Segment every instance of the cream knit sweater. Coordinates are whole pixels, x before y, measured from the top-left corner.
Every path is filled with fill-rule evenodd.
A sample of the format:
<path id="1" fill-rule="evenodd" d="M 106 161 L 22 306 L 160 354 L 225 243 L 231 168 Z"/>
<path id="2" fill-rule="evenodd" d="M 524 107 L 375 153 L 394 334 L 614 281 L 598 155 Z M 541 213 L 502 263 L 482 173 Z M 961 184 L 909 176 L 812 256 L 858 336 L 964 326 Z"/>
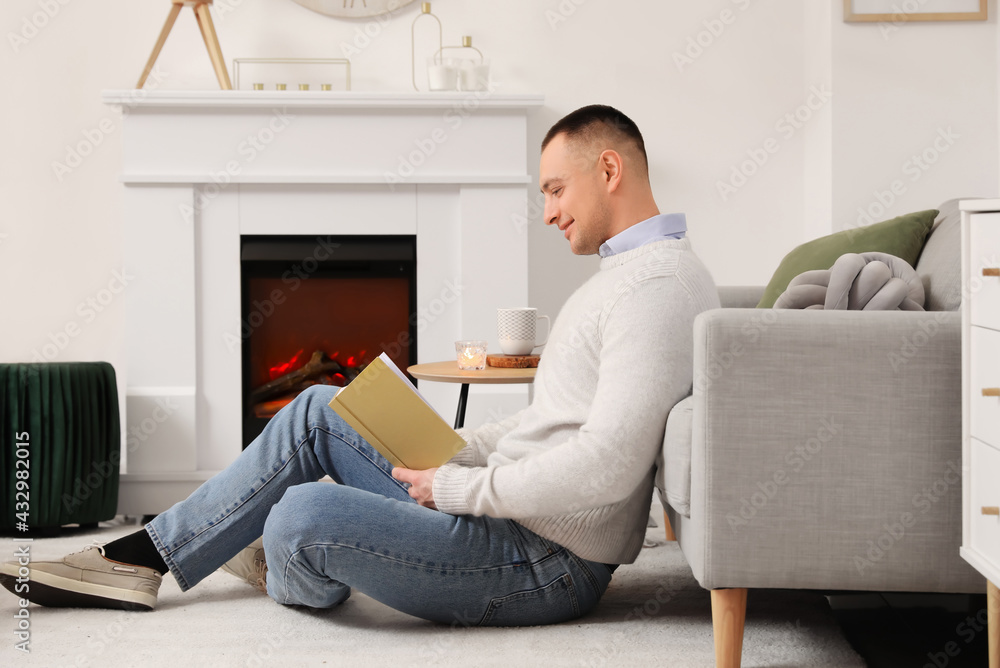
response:
<path id="1" fill-rule="evenodd" d="M 686 238 L 658 241 L 601 260 L 600 270 L 568 299 L 555 322 L 535 378 L 533 403 L 511 418 L 462 433 L 469 445 L 437 471 L 432 488 L 438 510 L 454 515 L 473 514 L 512 519 L 532 531 L 593 562 L 633 563 L 642 545 L 653 486 L 654 462 L 662 443 L 667 415 L 672 406 L 692 391 L 693 322 L 696 314 L 719 305 L 716 287 Z"/>

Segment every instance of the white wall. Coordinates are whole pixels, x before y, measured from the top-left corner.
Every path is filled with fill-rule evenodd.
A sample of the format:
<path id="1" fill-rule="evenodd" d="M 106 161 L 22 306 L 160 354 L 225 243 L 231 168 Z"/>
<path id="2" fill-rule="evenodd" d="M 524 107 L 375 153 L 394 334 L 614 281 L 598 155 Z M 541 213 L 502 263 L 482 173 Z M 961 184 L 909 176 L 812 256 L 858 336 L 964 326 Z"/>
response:
<path id="1" fill-rule="evenodd" d="M 833 83 L 836 90 L 833 125 L 832 193 L 834 229 L 865 224 L 867 220 L 857 209 L 883 214 L 875 220 L 933 207 L 947 199 L 964 196 L 994 196 L 998 193 L 997 82 L 997 6 L 990 2 L 988 22 L 914 23 L 899 26 L 850 24 L 837 21 L 833 24 Z M 893 182 L 903 195 L 892 193 Z"/>
<path id="2" fill-rule="evenodd" d="M 492 59 L 499 92 L 544 92 L 547 106 L 531 116 L 530 155 L 551 123 L 580 105 L 597 102 L 615 105 L 634 118 L 645 133 L 655 191 L 662 211 L 686 211 L 694 244 L 720 284 L 765 282 L 784 253 L 805 239 L 855 224 L 857 207 L 871 205 L 874 190 L 886 190 L 894 179 L 909 179 L 902 166 L 908 156 L 932 146 L 937 129 L 951 127 L 960 137 L 881 217 L 929 207 L 952 195 L 995 195 L 998 183 L 996 2 L 991 2 L 989 23 L 905 25 L 884 39 L 877 25 L 844 25 L 839 1 L 802 3 L 797 0 L 729 0 L 615 3 L 610 0 L 437 0 L 432 7 L 444 24 L 446 44 L 468 33 Z M 5 0 L 0 6 L 1 127 L 5 130 L 0 167 L 0 282 L 3 286 L 0 361 L 29 361 L 37 350 L 61 360 L 92 359 L 122 362 L 123 303 L 109 291 L 122 253 L 119 114 L 100 103 L 100 90 L 133 86 L 167 13 L 169 3 L 126 0 Z M 336 56 L 366 28 L 377 36 L 356 42 L 361 52 L 352 55 L 355 90 L 408 90 L 410 86 L 410 24 L 419 10 L 416 2 L 384 24 L 337 20 L 312 13 L 287 0 L 216 0 L 216 22 L 225 57 Z M 537 213 L 530 228 L 530 301 L 553 316 L 572 289 L 596 269 L 596 259 L 572 257 L 560 233 L 543 227 Z M 159 60 L 163 87 L 212 89 L 217 86 L 190 10 L 184 10 Z M 716 185 L 771 139 L 768 161 L 723 201 Z M 835 91 L 800 128 L 776 124 L 806 102 L 814 85 Z M 101 140 L 71 172 L 57 175 L 52 164 L 66 161 L 67 147 L 91 140 Z M 700 37 L 707 46 L 679 68 L 674 58 Z M 42 29 L 27 28 L 27 43 L 11 42 L 34 20 Z M 103 298 L 111 303 L 89 307 L 86 300 Z M 52 18 L 45 17 L 40 7 L 59 8 Z"/>

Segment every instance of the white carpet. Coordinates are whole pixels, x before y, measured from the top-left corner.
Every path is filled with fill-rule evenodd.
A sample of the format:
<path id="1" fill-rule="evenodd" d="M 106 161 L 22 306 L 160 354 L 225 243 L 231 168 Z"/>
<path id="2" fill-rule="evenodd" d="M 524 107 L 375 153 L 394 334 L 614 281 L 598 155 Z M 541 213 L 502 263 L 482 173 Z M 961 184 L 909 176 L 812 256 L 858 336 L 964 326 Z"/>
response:
<path id="1" fill-rule="evenodd" d="M 675 543 L 665 543 L 661 528 L 651 528 L 647 536 L 658 545 L 644 549 L 636 564 L 620 568 L 596 611 L 577 622 L 547 627 L 515 628 L 452 628 L 419 620 L 392 610 L 357 592 L 338 609 L 319 611 L 282 606 L 225 573 L 215 573 L 185 595 L 169 575 L 164 578 L 156 611 L 144 613 L 101 610 L 55 609 L 30 606 L 30 656 L 13 649 L 17 598 L 0 588 L 0 666 L 268 666 L 272 665 L 339 666 L 505 666 L 520 668 L 535 666 L 714 666 L 709 593 L 698 586 Z M 840 668 L 865 665 L 841 634 L 824 598 L 818 594 L 776 591 L 750 591 L 742 666 L 826 666 Z M 80 549 L 94 539 L 110 541 L 139 527 L 117 520 L 96 530 L 53 539 L 36 539 L 32 545 L 32 560 L 55 558 Z M 0 539 L 0 559 L 9 560 L 15 548 L 11 538 Z"/>

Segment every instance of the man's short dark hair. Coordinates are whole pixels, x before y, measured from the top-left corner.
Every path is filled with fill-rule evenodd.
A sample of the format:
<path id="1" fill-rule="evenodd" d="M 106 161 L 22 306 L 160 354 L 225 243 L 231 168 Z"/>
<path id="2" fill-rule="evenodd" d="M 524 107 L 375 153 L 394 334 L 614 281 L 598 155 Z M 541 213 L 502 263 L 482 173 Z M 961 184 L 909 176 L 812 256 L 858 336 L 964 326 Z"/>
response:
<path id="1" fill-rule="evenodd" d="M 581 139 L 587 141 L 595 138 L 603 132 L 607 132 L 617 139 L 626 138 L 634 145 L 643 161 L 643 168 L 648 168 L 648 163 L 643 138 L 636 124 L 628 117 L 620 111 L 607 105 L 589 105 L 576 110 L 565 116 L 552 126 L 544 138 L 541 147 L 543 151 L 556 136 L 563 134 L 570 140 Z"/>

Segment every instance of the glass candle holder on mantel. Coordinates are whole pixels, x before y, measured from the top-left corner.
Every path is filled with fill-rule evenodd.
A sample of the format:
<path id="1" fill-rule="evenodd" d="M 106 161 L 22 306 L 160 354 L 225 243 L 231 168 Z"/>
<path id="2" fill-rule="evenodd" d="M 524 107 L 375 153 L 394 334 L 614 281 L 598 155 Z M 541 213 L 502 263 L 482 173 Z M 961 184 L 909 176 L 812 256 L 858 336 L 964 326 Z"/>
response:
<path id="1" fill-rule="evenodd" d="M 485 370 L 487 353 L 487 342 L 484 340 L 470 340 L 468 341 L 456 341 L 456 348 L 457 362 L 459 370 Z"/>
<path id="2" fill-rule="evenodd" d="M 473 46 L 471 36 L 463 36 L 461 46 L 444 46 L 433 56 L 428 58 L 428 79 L 430 90 L 435 91 L 453 90 L 458 91 L 484 91 L 489 89 L 489 61 L 477 47 Z M 462 56 L 445 55 L 453 51 L 460 51 Z"/>
<path id="3" fill-rule="evenodd" d="M 464 59 L 460 60 L 459 71 L 459 90 L 468 92 L 475 91 L 489 91 L 490 67 L 489 59 L 484 58 L 479 61 Z"/>
<path id="4" fill-rule="evenodd" d="M 429 91 L 454 91 L 458 90 L 459 71 L 459 59 L 435 57 L 428 57 L 427 63 Z"/>
<path id="5" fill-rule="evenodd" d="M 442 51 L 443 45 L 443 32 L 440 19 L 431 12 L 431 2 L 421 2 L 421 13 L 416 17 L 411 25 L 411 68 L 412 82 L 414 90 L 419 92 L 420 88 L 417 83 L 417 48 L 416 27 L 418 22 L 424 17 L 432 18 L 436 22 L 437 46 L 437 50 L 433 53 L 438 54 Z M 435 76 L 431 74 L 431 68 L 434 63 L 428 62 L 428 76 L 432 84 Z M 431 88 L 431 90 L 454 90 L 456 86 L 454 84 L 451 88 Z M 439 72 L 437 76 L 441 76 L 445 72 Z M 456 84 L 457 86 L 457 71 L 456 73 Z"/>
<path id="6" fill-rule="evenodd" d="M 461 57 L 459 67 L 460 71 L 459 78 L 459 90 L 466 91 L 484 91 L 489 89 L 489 82 L 490 64 L 488 59 L 484 57 L 482 51 L 473 45 L 471 36 L 467 35 L 462 37 L 462 46 L 458 47 L 462 53 L 473 57 Z M 447 49 L 456 47 L 444 47 Z"/>

